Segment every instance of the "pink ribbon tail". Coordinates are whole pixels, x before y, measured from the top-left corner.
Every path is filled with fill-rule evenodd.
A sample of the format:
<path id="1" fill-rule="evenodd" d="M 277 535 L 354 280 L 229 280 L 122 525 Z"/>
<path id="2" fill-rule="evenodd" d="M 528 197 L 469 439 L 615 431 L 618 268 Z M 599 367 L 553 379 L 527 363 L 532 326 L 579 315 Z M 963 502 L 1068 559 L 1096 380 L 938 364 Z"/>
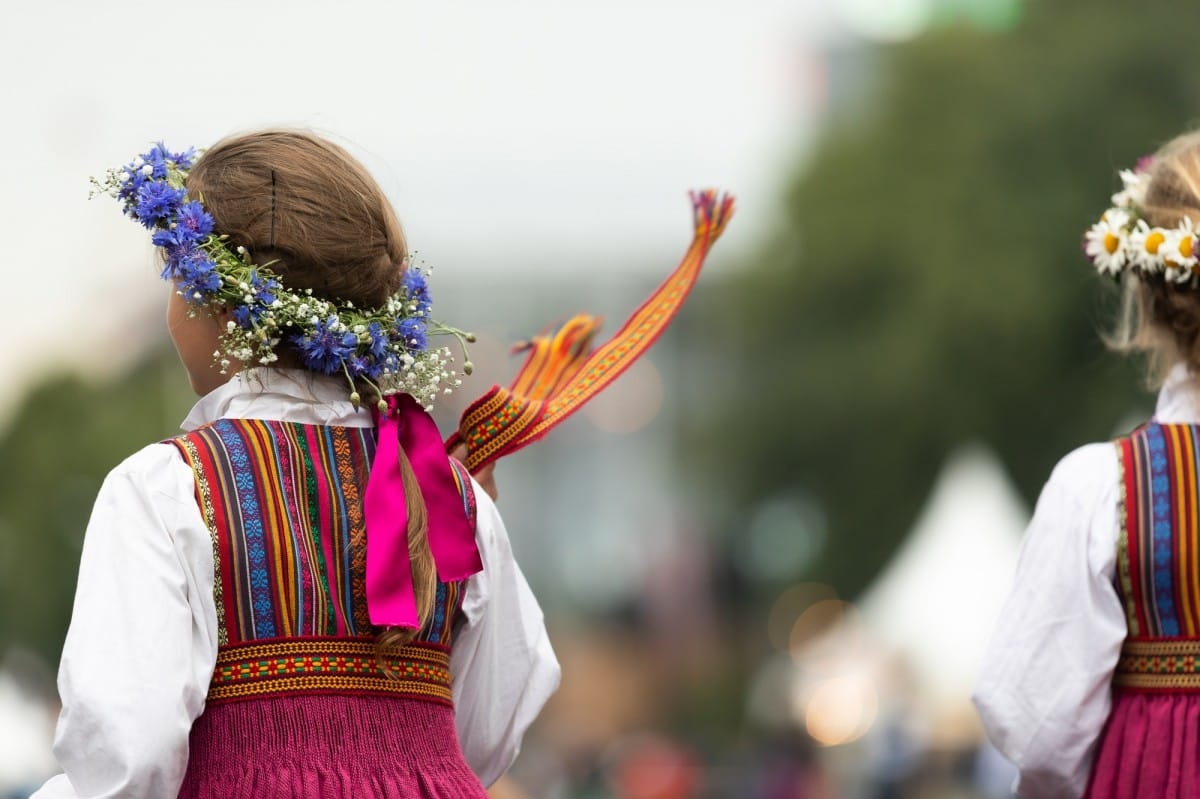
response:
<path id="1" fill-rule="evenodd" d="M 464 511 L 458 488 L 435 422 L 411 396 L 404 394 L 387 397 L 388 412 L 376 415 L 377 429 L 376 453 L 364 496 L 364 513 L 367 531 L 366 562 L 366 589 L 369 618 L 373 625 L 420 628 L 408 548 L 408 516 L 399 461 L 401 447 L 408 457 L 427 509 L 428 539 L 438 577 L 443 582 L 459 581 L 483 569 L 474 531 Z"/>
<path id="2" fill-rule="evenodd" d="M 399 461 L 399 420 L 390 406 L 387 414 L 376 414 L 377 428 L 377 446 L 364 497 L 364 514 L 367 531 L 366 560 L 366 594 L 369 618 L 372 624 L 416 629 L 420 627 L 413 585 L 407 533 L 407 510 Z"/>
<path id="3" fill-rule="evenodd" d="M 482 563 L 475 539 L 475 532 L 467 517 L 449 459 L 443 447 L 441 435 L 432 417 L 407 393 L 398 397 L 399 412 L 403 422 L 400 432 L 400 442 L 411 463 L 427 507 L 430 545 L 439 579 L 444 582 L 462 580 L 482 570 Z"/>

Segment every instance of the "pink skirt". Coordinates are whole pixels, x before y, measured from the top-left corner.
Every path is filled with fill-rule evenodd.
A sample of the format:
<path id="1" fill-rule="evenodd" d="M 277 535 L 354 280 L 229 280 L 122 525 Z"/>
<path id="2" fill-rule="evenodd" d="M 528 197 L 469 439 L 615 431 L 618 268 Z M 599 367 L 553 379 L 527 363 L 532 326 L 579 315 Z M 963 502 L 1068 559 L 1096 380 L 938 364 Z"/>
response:
<path id="1" fill-rule="evenodd" d="M 402 697 L 339 695 L 319 695 L 264 698 L 211 705 L 196 721 L 191 732 L 188 767 L 180 794 L 181 799 L 386 799 L 415 796 L 422 799 L 486 799 L 484 788 L 465 762 L 457 739 L 452 708 L 443 704 Z"/>
<path id="2" fill-rule="evenodd" d="M 1098 745 L 1085 798 L 1093 799 L 1200 799 L 1200 693 L 1161 694 L 1120 690 L 1114 689 L 1112 710 Z"/>

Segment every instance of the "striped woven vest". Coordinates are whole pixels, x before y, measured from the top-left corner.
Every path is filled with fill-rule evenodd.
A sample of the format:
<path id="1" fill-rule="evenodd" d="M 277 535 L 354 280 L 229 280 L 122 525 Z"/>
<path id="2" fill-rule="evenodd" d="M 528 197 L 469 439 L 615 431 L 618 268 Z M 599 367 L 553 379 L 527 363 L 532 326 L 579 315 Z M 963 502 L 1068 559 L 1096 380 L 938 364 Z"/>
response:
<path id="1" fill-rule="evenodd" d="M 461 606 L 461 583 L 438 583 L 433 615 L 414 640 L 388 659 L 393 675 L 386 674 L 378 663 L 365 600 L 365 530 L 362 499 L 375 449 L 374 428 L 327 427 L 275 421 L 224 419 L 171 440 L 194 471 L 197 500 L 212 536 L 215 572 L 214 595 L 218 624 L 218 656 L 208 695 L 208 704 L 254 697 L 322 693 L 383 694 L 451 703 L 450 637 Z M 467 515 L 474 526 L 475 506 L 469 478 L 461 465 L 452 461 Z"/>
<path id="2" fill-rule="evenodd" d="M 1200 691 L 1200 527 L 1197 508 L 1200 501 L 1200 425 L 1150 423 L 1117 442 L 1121 468 L 1120 528 L 1116 580 L 1126 613 L 1127 633 L 1113 683 L 1126 690 L 1155 691 Z"/>

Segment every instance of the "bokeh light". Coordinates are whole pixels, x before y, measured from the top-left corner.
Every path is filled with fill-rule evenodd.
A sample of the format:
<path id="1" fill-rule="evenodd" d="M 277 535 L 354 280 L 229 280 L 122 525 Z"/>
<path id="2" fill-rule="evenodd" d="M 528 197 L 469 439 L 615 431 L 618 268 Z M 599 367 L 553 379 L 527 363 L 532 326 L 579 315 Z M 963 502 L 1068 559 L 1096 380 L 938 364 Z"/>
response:
<path id="1" fill-rule="evenodd" d="M 801 583 L 789 587 L 780 593 L 768 611 L 767 620 L 767 632 L 770 643 L 778 651 L 789 651 L 794 628 L 800 616 L 812 605 L 823 600 L 836 599 L 836 592 L 832 587 L 821 583 Z"/>
<path id="2" fill-rule="evenodd" d="M 875 721 L 878 711 L 878 698 L 874 685 L 866 675 L 858 673 L 849 673 L 818 681 L 801 701 L 805 729 L 816 742 L 824 746 L 835 746 L 849 743 L 864 736 Z"/>
<path id="3" fill-rule="evenodd" d="M 755 581 L 778 581 L 801 576 L 821 553 L 826 543 L 827 535 L 827 522 L 824 514 L 816 503 L 802 496 L 788 494 L 766 500 L 755 509 L 744 533 L 743 544 L 734 551 L 735 564 L 744 575 Z"/>
<path id="4" fill-rule="evenodd" d="M 848 29 L 856 35 L 869 39 L 887 41 L 896 41 L 910 38 L 923 30 L 930 20 L 933 10 L 933 0 L 845 0 L 837 4 L 838 14 Z"/>
<path id="5" fill-rule="evenodd" d="M 847 625 L 848 629 L 853 629 L 858 621 L 857 611 L 851 603 L 837 599 L 825 599 L 813 603 L 796 618 L 789 635 L 789 649 L 794 659 L 799 660 L 804 657 L 806 648 L 819 641 L 820 637 L 832 631 L 839 625 Z"/>

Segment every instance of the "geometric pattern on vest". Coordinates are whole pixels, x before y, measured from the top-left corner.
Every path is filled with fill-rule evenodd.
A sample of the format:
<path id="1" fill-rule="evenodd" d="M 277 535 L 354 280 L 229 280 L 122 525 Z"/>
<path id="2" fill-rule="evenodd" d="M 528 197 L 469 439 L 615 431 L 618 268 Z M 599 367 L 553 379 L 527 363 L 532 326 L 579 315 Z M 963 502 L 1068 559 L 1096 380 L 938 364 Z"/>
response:
<path id="1" fill-rule="evenodd" d="M 170 440 L 178 448 L 194 473 L 197 500 L 213 539 L 214 599 L 218 620 L 218 657 L 208 695 L 209 703 L 275 695 L 337 693 L 401 695 L 445 703 L 451 702 L 449 659 L 452 632 L 460 611 L 464 582 L 437 583 L 434 608 L 426 625 L 409 644 L 385 658 L 391 675 L 380 667 L 373 643 L 377 630 L 368 619 L 365 584 L 366 531 L 363 512 L 363 496 L 375 450 L 375 428 L 324 426 L 265 420 L 223 419 Z M 450 462 L 472 529 L 475 522 L 475 504 L 469 477 L 460 463 Z"/>
<path id="2" fill-rule="evenodd" d="M 1116 583 L 1125 610 L 1127 633 L 1113 681 L 1119 688 L 1141 691 L 1200 691 L 1200 500 L 1200 428 L 1194 425 L 1149 423 L 1116 442 L 1120 466 L 1119 525 Z"/>

